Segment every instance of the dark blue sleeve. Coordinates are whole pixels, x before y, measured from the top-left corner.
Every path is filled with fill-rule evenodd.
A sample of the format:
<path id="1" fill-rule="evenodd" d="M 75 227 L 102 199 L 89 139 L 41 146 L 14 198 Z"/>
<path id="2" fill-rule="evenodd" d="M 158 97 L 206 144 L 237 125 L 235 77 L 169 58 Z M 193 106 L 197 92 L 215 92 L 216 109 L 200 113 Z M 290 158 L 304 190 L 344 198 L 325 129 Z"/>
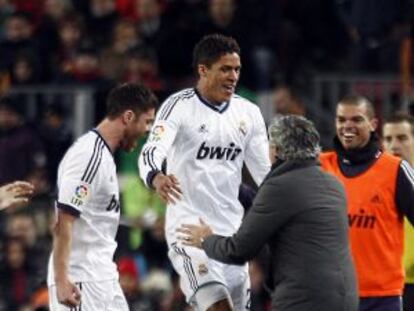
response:
<path id="1" fill-rule="evenodd" d="M 246 212 L 247 211 L 248 211 L 252 205 L 254 199 L 256 195 L 257 191 L 250 186 L 244 183 L 240 184 L 238 199 L 242 205 Z"/>
<path id="2" fill-rule="evenodd" d="M 400 165 L 397 178 L 396 197 L 396 204 L 397 208 L 401 215 L 405 215 L 410 222 L 414 227 L 414 171 L 406 161 L 402 161 Z"/>

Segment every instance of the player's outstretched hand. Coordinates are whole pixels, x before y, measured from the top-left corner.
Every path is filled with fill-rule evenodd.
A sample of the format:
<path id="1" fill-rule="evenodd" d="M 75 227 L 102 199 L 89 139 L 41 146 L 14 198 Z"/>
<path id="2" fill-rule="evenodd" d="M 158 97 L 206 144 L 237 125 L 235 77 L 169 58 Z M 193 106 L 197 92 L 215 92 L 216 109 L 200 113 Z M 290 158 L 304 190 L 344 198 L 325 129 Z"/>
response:
<path id="1" fill-rule="evenodd" d="M 79 306 L 81 299 L 81 294 L 79 289 L 73 284 L 68 280 L 64 280 L 66 281 L 57 282 L 56 285 L 58 302 L 70 308 L 73 308 Z"/>
<path id="2" fill-rule="evenodd" d="M 15 181 L 15 182 L 7 184 L 1 187 L 0 188 L 0 210 L 3 209 L 15 207 L 26 204 L 29 200 L 30 196 L 34 193 L 34 186 L 30 183 L 22 181 Z"/>
<path id="3" fill-rule="evenodd" d="M 182 224 L 181 227 L 176 229 L 177 234 L 177 240 L 181 241 L 182 245 L 191 246 L 202 248 L 202 244 L 205 238 L 206 238 L 214 233 L 208 224 L 206 224 L 200 217 L 200 225 Z"/>
<path id="4" fill-rule="evenodd" d="M 165 175 L 162 173 L 158 173 L 154 178 L 152 184 L 156 191 L 164 202 L 169 203 L 175 204 L 176 200 L 180 200 L 182 193 L 179 183 L 178 179 L 173 175 Z"/>

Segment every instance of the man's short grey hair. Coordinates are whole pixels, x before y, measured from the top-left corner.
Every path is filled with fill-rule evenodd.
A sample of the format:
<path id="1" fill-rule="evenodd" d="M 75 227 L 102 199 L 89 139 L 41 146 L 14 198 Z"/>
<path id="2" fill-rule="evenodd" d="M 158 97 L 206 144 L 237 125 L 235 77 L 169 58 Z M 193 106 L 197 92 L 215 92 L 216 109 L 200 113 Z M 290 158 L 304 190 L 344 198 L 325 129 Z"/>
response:
<path id="1" fill-rule="evenodd" d="M 270 144 L 274 146 L 276 149 L 277 158 L 284 160 L 307 159 L 316 158 L 319 156 L 321 150 L 319 142 L 320 142 L 320 136 L 313 123 L 304 117 L 292 115 L 284 116 L 278 118 L 273 121 L 269 128 Z"/>

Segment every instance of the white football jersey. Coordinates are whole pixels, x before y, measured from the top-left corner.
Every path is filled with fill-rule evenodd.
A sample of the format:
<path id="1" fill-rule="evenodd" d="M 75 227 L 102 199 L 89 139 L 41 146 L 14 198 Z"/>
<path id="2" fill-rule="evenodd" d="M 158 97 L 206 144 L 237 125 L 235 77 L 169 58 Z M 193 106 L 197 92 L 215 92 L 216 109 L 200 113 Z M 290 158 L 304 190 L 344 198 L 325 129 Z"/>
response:
<path id="1" fill-rule="evenodd" d="M 149 137 L 139 157 L 139 167 L 141 177 L 147 185 L 156 171 L 161 171 L 165 158 L 167 174 L 174 174 L 178 179 L 183 192 L 182 199 L 175 204 L 169 204 L 166 213 L 166 234 L 169 245 L 175 240 L 175 230 L 181 223 L 198 223 L 200 217 L 211 226 L 216 234 L 232 235 L 240 225 L 244 210 L 237 198 L 241 182 L 242 168 L 244 161 L 258 186 L 270 169 L 267 134 L 263 118 L 258 107 L 247 100 L 237 95 L 232 96 L 231 100 L 219 107 L 210 104 L 203 99 L 195 89 L 185 89 L 169 97 L 162 105 L 158 112 Z"/>
<path id="2" fill-rule="evenodd" d="M 120 212 L 119 195 L 119 189 L 114 159 L 109 147 L 96 130 L 91 130 L 76 141 L 68 150 L 59 165 L 57 182 L 58 192 L 56 207 L 72 214 L 78 217 L 73 224 L 72 243 L 70 253 L 68 273 L 69 279 L 74 282 L 100 281 L 118 279 L 118 272 L 113 257 L 117 245 L 115 238 L 118 228 Z M 49 260 L 48 275 L 48 285 L 54 285 L 53 252 Z"/>

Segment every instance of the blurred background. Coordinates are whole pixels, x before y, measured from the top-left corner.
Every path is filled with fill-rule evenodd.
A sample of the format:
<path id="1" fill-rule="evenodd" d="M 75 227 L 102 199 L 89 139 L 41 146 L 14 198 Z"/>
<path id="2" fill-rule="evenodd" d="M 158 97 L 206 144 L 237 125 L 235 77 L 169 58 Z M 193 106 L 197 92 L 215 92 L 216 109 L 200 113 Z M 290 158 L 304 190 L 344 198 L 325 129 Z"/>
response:
<path id="1" fill-rule="evenodd" d="M 413 10 L 414 0 L 153 0 L 0 0 L 0 94 L 10 94 L 11 101 L 0 106 L 0 185 L 19 179 L 34 182 L 37 194 L 29 207 L 0 213 L 0 310 L 15 311 L 47 310 L 46 268 L 51 245 L 50 229 L 53 224 L 55 182 L 57 166 L 63 154 L 74 139 L 95 125 L 104 116 L 106 95 L 113 86 L 121 82 L 140 82 L 151 88 L 163 101 L 169 93 L 194 84 L 191 63 L 193 45 L 204 35 L 216 32 L 236 37 L 241 47 L 243 68 L 238 93 L 258 104 L 267 123 L 279 114 L 293 113 L 307 116 L 315 122 L 321 134 L 323 147 L 329 149 L 334 133 L 334 107 L 339 98 L 350 93 L 363 94 L 373 101 L 381 119 L 398 110 L 414 111 L 414 98 L 412 74 L 414 68 L 412 43 L 414 15 Z M 122 219 L 118 237 L 119 247 L 116 257 L 123 287 L 132 310 L 169 311 L 189 310 L 179 289 L 177 279 L 168 260 L 163 229 L 164 206 L 153 193 L 146 190 L 137 175 L 136 158 L 139 150 L 132 154 L 120 153 L 116 155 L 122 195 Z M 260 255 L 251 265 L 253 311 L 269 310 L 269 297 L 261 286 L 265 273 Z"/>

